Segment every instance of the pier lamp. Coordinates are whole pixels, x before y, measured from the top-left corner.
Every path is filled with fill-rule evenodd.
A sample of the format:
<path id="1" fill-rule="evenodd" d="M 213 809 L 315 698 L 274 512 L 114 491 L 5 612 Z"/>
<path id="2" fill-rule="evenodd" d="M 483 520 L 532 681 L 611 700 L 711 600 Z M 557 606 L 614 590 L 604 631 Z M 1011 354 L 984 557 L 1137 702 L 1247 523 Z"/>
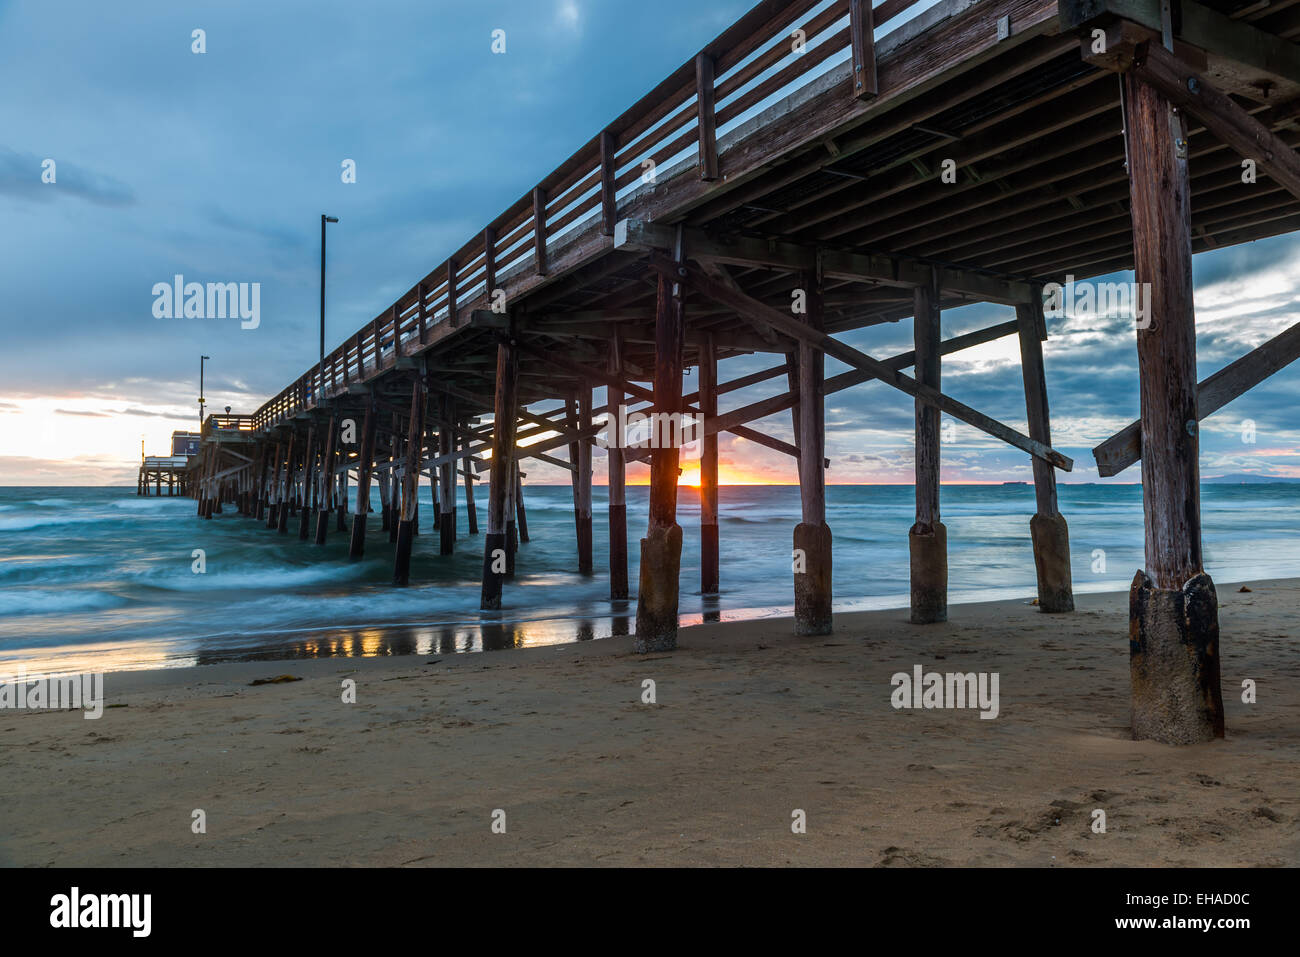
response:
<path id="1" fill-rule="evenodd" d="M 319 406 L 321 393 L 323 392 L 324 376 L 323 364 L 325 339 L 325 280 L 326 258 L 326 224 L 331 223 L 338 223 L 338 218 L 321 214 L 321 255 L 320 278 L 320 326 L 319 359 L 318 369 L 319 377 L 317 388 L 316 401 Z"/>
<path id="2" fill-rule="evenodd" d="M 200 425 L 201 427 L 204 419 L 204 407 L 206 401 L 204 395 L 204 363 L 212 358 L 205 355 L 201 355 L 200 386 L 200 395 L 199 399 L 200 413 Z"/>

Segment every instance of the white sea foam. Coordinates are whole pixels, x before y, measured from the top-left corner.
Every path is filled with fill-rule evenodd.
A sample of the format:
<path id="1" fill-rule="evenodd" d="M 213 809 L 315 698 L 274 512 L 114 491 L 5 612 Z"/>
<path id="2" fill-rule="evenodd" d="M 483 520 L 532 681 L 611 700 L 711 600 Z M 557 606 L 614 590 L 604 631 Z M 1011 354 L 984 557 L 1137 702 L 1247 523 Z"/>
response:
<path id="1" fill-rule="evenodd" d="M 57 615 L 105 609 L 122 605 L 124 601 L 116 595 L 92 590 L 6 589 L 0 591 L 0 616 Z"/>

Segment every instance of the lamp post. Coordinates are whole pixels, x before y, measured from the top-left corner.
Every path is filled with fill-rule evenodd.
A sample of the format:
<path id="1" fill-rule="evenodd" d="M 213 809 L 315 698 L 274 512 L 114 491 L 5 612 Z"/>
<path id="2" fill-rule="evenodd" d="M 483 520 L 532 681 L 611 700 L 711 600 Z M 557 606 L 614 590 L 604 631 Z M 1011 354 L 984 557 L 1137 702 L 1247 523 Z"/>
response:
<path id="1" fill-rule="evenodd" d="M 318 374 L 319 380 L 317 388 L 316 405 L 320 404 L 324 386 L 324 370 L 323 366 L 325 339 L 325 280 L 326 258 L 326 224 L 331 223 L 338 223 L 338 218 L 321 214 L 321 256 L 320 279 L 320 332 Z"/>
<path id="2" fill-rule="evenodd" d="M 199 416 L 201 429 L 204 419 L 204 408 L 205 404 L 204 389 L 204 363 L 212 357 L 201 355 L 200 388 L 200 395 L 199 400 L 200 414 Z"/>

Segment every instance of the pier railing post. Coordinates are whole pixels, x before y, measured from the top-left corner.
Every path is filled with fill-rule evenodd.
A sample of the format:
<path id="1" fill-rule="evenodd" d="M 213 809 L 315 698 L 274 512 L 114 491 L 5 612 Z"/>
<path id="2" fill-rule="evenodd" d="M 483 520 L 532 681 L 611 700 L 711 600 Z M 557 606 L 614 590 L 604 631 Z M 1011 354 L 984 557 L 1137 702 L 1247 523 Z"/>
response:
<path id="1" fill-rule="evenodd" d="M 909 533 L 911 596 L 911 622 L 918 624 L 941 622 L 947 620 L 947 565 L 946 528 L 940 520 L 940 434 L 938 409 L 917 399 L 915 403 L 915 468 L 916 520 Z M 914 290 L 914 337 L 916 381 L 937 391 L 940 389 L 940 317 L 937 275 L 931 270 L 929 281 Z"/>
<path id="2" fill-rule="evenodd" d="M 652 419 L 656 424 L 650 452 L 651 466 L 648 532 L 640 542 L 641 556 L 634 652 L 643 653 L 675 649 L 678 627 L 679 575 L 683 532 L 676 520 L 677 488 L 679 473 L 678 436 L 664 434 L 675 430 L 660 427 L 661 420 Z M 654 412 L 680 421 L 682 401 L 682 374 L 684 329 L 683 286 L 660 273 L 658 277 L 656 319 L 656 350 L 654 374 Z M 678 263 L 682 261 L 679 248 Z"/>
<path id="3" fill-rule="evenodd" d="M 1036 512 L 1030 521 L 1037 582 L 1039 610 L 1050 614 L 1074 611 L 1068 528 L 1065 518 L 1059 511 L 1055 470 L 1052 465 L 1037 457 L 1031 457 L 1036 500 Z M 1041 342 L 1046 334 L 1041 298 L 1017 307 L 1018 331 L 1030 438 L 1051 446 L 1050 422 Z"/>
<path id="4" fill-rule="evenodd" d="M 516 422 L 517 358 L 512 339 L 502 339 L 497 347 L 492 450 L 489 477 L 489 497 L 481 592 L 481 608 L 491 610 L 501 608 L 502 589 L 507 573 L 508 548 L 507 529 L 508 507 L 516 471 L 514 453 Z"/>
<path id="5" fill-rule="evenodd" d="M 1140 382 L 1142 470 L 1146 569 L 1137 571 L 1130 592 L 1131 717 L 1133 737 L 1171 744 L 1195 743 L 1224 736 L 1224 713 L 1220 683 L 1220 641 L 1215 588 L 1202 566 L 1194 304 L 1191 259 L 1189 187 L 1181 117 L 1158 91 L 1130 73 L 1123 76 L 1137 303 L 1146 302 L 1146 316 L 1139 314 L 1136 333 Z"/>
<path id="6" fill-rule="evenodd" d="M 796 635 L 824 635 L 832 632 L 832 535 L 826 520 L 824 459 L 824 354 L 810 343 L 800 342 L 798 354 L 798 427 L 797 438 L 801 499 L 801 522 L 794 530 L 795 567 L 794 584 Z M 823 331 L 823 297 L 819 277 L 806 273 L 800 277 L 806 305 L 805 321 L 816 330 Z"/>
<path id="7" fill-rule="evenodd" d="M 422 436 L 425 407 L 425 392 L 423 382 L 417 377 L 413 382 L 405 465 L 402 480 L 402 494 L 394 566 L 394 585 L 405 586 L 409 584 L 418 488 L 418 477 L 421 465 Z"/>

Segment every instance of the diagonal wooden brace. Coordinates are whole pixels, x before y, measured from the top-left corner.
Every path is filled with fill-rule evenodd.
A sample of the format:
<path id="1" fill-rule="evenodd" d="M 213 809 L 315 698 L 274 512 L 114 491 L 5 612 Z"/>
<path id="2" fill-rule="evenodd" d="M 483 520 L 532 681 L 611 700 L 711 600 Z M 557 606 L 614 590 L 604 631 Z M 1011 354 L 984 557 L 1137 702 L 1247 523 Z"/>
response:
<path id="1" fill-rule="evenodd" d="M 1212 414 L 1265 379 L 1300 357 L 1300 322 L 1200 382 L 1197 388 L 1197 413 L 1198 421 Z M 1135 421 L 1094 448 L 1093 453 L 1097 462 L 1099 475 L 1104 477 L 1116 475 L 1139 460 L 1141 456 L 1141 441 L 1140 422 Z"/>
<path id="2" fill-rule="evenodd" d="M 808 342 L 825 353 L 1007 443 L 1023 450 L 1065 471 L 1072 471 L 1073 463 L 1069 457 L 938 391 L 923 385 L 893 367 L 800 322 L 796 319 L 712 279 L 696 267 L 676 263 L 661 254 L 651 256 L 651 263 L 655 269 L 686 284 L 703 295 L 742 314 L 771 326 L 778 331 L 797 340 Z"/>

